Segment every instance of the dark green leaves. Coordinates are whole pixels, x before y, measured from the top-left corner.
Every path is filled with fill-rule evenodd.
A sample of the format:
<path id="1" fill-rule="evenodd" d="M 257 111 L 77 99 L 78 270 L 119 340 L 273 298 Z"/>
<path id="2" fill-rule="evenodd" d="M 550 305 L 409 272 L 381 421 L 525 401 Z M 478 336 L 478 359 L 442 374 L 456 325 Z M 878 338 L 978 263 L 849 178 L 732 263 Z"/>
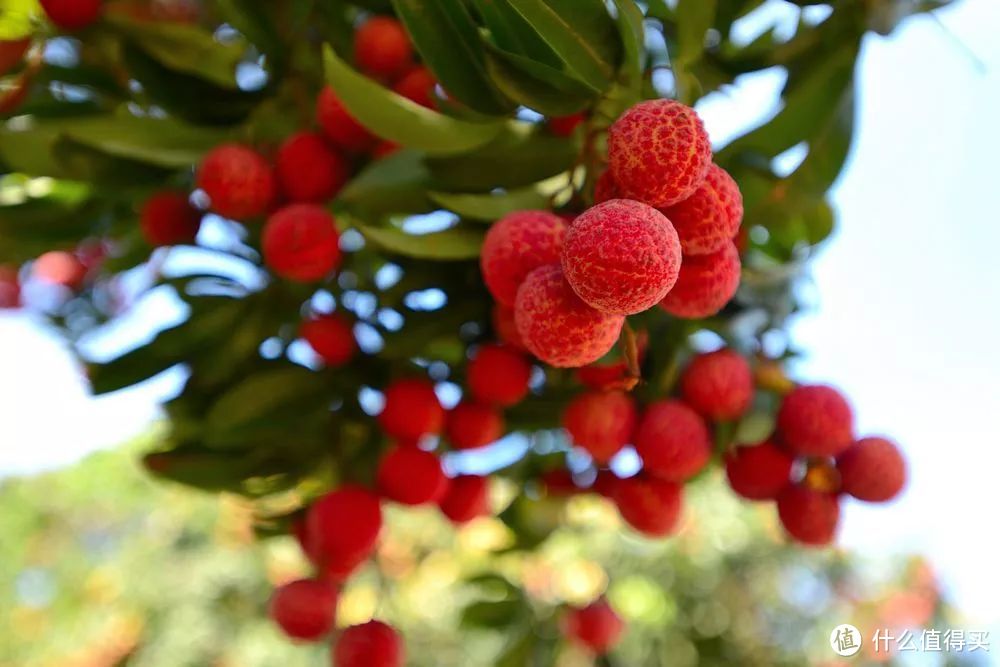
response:
<path id="1" fill-rule="evenodd" d="M 461 226 L 439 232 L 424 234 L 410 234 L 396 228 L 359 225 L 359 229 L 367 239 L 389 253 L 416 258 L 442 261 L 455 260 L 470 260 L 478 257 L 485 233 L 480 229 Z"/>

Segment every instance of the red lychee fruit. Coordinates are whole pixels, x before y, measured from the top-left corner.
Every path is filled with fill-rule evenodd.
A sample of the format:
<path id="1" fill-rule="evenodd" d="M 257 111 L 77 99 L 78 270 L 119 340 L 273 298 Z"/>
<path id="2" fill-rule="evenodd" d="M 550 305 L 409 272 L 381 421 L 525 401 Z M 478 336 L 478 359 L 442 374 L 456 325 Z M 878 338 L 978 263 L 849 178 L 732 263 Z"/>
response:
<path id="1" fill-rule="evenodd" d="M 492 344 L 479 346 L 467 367 L 467 380 L 470 392 L 481 403 L 503 407 L 510 407 L 522 401 L 528 393 L 531 374 L 531 365 L 522 353 L 510 347 Z"/>
<path id="2" fill-rule="evenodd" d="M 670 207 L 662 209 L 662 213 L 670 220 L 677 232 L 684 256 L 710 254 L 718 251 L 735 238 L 742 222 L 743 214 L 742 196 L 737 184 L 724 169 L 712 163 L 704 181 L 690 197 Z"/>
<path id="3" fill-rule="evenodd" d="M 501 438 L 504 433 L 504 423 L 503 416 L 495 408 L 479 403 L 463 401 L 448 412 L 446 420 L 446 436 L 454 448 L 462 450 L 482 447 L 490 444 Z"/>
<path id="4" fill-rule="evenodd" d="M 478 517 L 488 515 L 490 510 L 489 503 L 489 478 L 481 476 L 463 475 L 451 479 L 446 492 L 439 502 L 440 509 L 445 516 L 453 522 L 459 524 L 466 523 Z"/>
<path id="5" fill-rule="evenodd" d="M 385 158 L 399 151 L 402 147 L 398 144 L 387 140 L 382 140 L 372 150 L 371 154 L 373 158 L 380 159 Z"/>
<path id="6" fill-rule="evenodd" d="M 485 283 L 496 301 L 508 307 L 514 307 L 518 289 L 530 272 L 541 266 L 558 263 L 567 227 L 566 223 L 559 215 L 546 211 L 529 210 L 515 212 L 505 216 L 491 226 L 485 238 L 481 253 L 480 264 Z"/>
<path id="7" fill-rule="evenodd" d="M 98 19 L 102 10 L 102 0 L 40 0 L 40 4 L 50 21 L 58 28 L 69 31 L 79 30 L 89 25 Z"/>
<path id="8" fill-rule="evenodd" d="M 643 462 L 643 469 L 653 476 L 670 481 L 683 482 L 694 476 L 709 462 L 712 452 L 712 444 L 708 428 L 701 416 L 685 404 L 675 400 L 660 400 L 649 405 L 639 420 L 634 439 L 635 447 Z"/>
<path id="9" fill-rule="evenodd" d="M 599 204 L 610 200 L 623 198 L 614 179 L 614 177 L 610 170 L 606 170 L 596 179 L 594 187 L 594 205 Z"/>
<path id="10" fill-rule="evenodd" d="M 626 315 L 642 312 L 659 303 L 676 283 L 681 266 L 681 250 L 677 235 L 668 219 L 655 209 L 640 202 L 624 199 L 613 199 L 590 208 L 576 219 L 567 232 L 561 256 L 561 264 L 567 280 L 581 299 L 593 308 L 609 314 Z"/>
<path id="11" fill-rule="evenodd" d="M 571 608 L 564 618 L 564 631 L 568 637 L 597 655 L 602 655 L 606 653 L 617 644 L 625 628 L 624 623 L 606 600 L 602 598 L 583 608 Z"/>
<path id="12" fill-rule="evenodd" d="M 623 519 L 637 531 L 650 536 L 659 537 L 665 536 L 675 531 L 678 526 L 682 511 L 683 498 L 682 485 L 654 477 L 636 476 L 615 481 L 611 487 L 612 497 Z"/>
<path id="13" fill-rule="evenodd" d="M 556 497 L 566 497 L 578 494 L 582 491 L 581 487 L 576 483 L 571 472 L 564 468 L 559 468 L 546 471 L 539 476 L 538 480 L 544 489 L 547 496 Z"/>
<path id="14" fill-rule="evenodd" d="M 634 401 L 630 395 L 620 391 L 593 391 L 578 395 L 569 404 L 563 414 L 562 423 L 574 443 L 587 451 L 598 464 L 605 464 L 627 444 L 631 441 L 636 426 L 637 412 Z"/>
<path id="15" fill-rule="evenodd" d="M 514 312 L 513 308 L 504 306 L 498 303 L 494 303 L 491 313 L 491 319 L 494 332 L 499 340 L 510 347 L 523 352 L 527 352 L 527 349 L 517 330 L 516 324 L 514 318 Z"/>
<path id="16" fill-rule="evenodd" d="M 290 204 L 270 216 L 262 232 L 262 249 L 265 264 L 277 275 L 286 279 L 299 282 L 309 282 L 321 280 L 339 267 L 342 257 L 339 245 L 339 235 L 334 217 L 323 207 L 313 204 Z"/>
<path id="17" fill-rule="evenodd" d="M 755 445 L 738 447 L 727 455 L 725 461 L 727 478 L 733 491 L 744 498 L 751 500 L 759 500 L 774 499 L 789 483 L 794 459 L 768 440 Z"/>
<path id="18" fill-rule="evenodd" d="M 833 541 L 838 527 L 840 512 L 839 502 L 835 494 L 811 489 L 801 485 L 789 485 L 778 495 L 777 503 L 780 520 L 788 534 L 796 541 L 806 545 L 815 546 L 827 545 Z"/>
<path id="19" fill-rule="evenodd" d="M 323 361 L 326 366 L 337 367 L 347 364 L 353 357 L 357 350 L 357 344 L 353 333 L 352 322 L 343 315 L 332 314 L 318 316 L 303 322 L 300 327 L 300 335 L 310 346 Z"/>
<path id="20" fill-rule="evenodd" d="M 324 139 L 318 134 L 310 132 L 300 132 L 288 138 L 281 146 L 276 157 L 276 173 L 283 192 L 290 201 L 298 202 L 323 203 L 335 196 L 347 181 L 350 174 L 350 165 L 345 159 L 328 147 Z"/>
<path id="21" fill-rule="evenodd" d="M 435 105 L 433 92 L 437 84 L 437 80 L 431 71 L 426 66 L 416 66 L 405 74 L 395 83 L 393 90 L 398 94 L 422 106 L 433 109 Z"/>
<path id="22" fill-rule="evenodd" d="M 694 319 L 709 317 L 719 312 L 735 294 L 739 286 L 741 271 L 741 265 L 739 255 L 733 243 L 729 242 L 718 252 L 707 255 L 685 256 L 675 285 L 659 305 L 675 317 Z"/>
<path id="23" fill-rule="evenodd" d="M 570 137 L 574 132 L 584 121 L 586 117 L 583 113 L 577 113 L 572 115 L 550 118 L 548 122 L 548 126 L 551 133 L 560 137 Z"/>
<path id="24" fill-rule="evenodd" d="M 378 416 L 378 422 L 386 434 L 405 443 L 416 443 L 421 437 L 440 433 L 445 421 L 445 412 L 434 390 L 433 384 L 426 380 L 414 378 L 397 379 L 386 388 L 384 409 Z"/>
<path id="25" fill-rule="evenodd" d="M 337 593 L 328 583 L 309 579 L 301 579 L 286 584 L 276 589 L 272 595 L 270 602 L 270 615 L 277 625 L 291 638 L 306 641 L 316 641 L 327 635 L 333 626 L 337 601 Z"/>
<path id="26" fill-rule="evenodd" d="M 581 300 L 566 281 L 560 265 L 547 265 L 530 272 L 519 290 L 515 310 L 515 322 L 525 344 L 536 357 L 554 367 L 580 367 L 598 360 L 608 352 L 619 338 L 625 317 L 606 314 L 592 308 Z"/>
<path id="27" fill-rule="evenodd" d="M 841 478 L 841 490 L 860 500 L 871 502 L 884 502 L 892 499 L 901 492 L 906 482 L 906 465 L 903 457 L 897 446 L 887 439 L 878 437 L 868 437 L 860 439 L 843 452 L 837 459 L 837 465 Z"/>
<path id="28" fill-rule="evenodd" d="M 610 128 L 608 139 L 609 167 L 623 196 L 660 208 L 673 205 L 691 196 L 703 181 L 711 163 L 711 145 L 701 120 L 693 109 L 677 101 L 661 99 L 640 102 L 625 112 Z"/>
<path id="29" fill-rule="evenodd" d="M 413 53 L 412 43 L 402 23 L 396 19 L 386 16 L 374 16 L 361 25 L 355 32 L 354 49 L 355 62 L 359 69 L 374 77 L 391 78 L 401 73 L 411 64 Z"/>
<path id="30" fill-rule="evenodd" d="M 846 399 L 834 388 L 822 385 L 807 385 L 797 387 L 784 397 L 777 416 L 777 431 L 783 445 L 792 453 L 809 456 L 835 456 L 849 447 L 853 441 L 853 413 Z"/>
<path id="31" fill-rule="evenodd" d="M 146 200 L 140 214 L 140 226 L 147 243 L 154 246 L 169 246 L 194 242 L 201 224 L 202 214 L 189 202 L 188 193 L 165 191 L 153 195 Z"/>
<path id="32" fill-rule="evenodd" d="M 317 121 L 327 139 L 337 148 L 353 153 L 361 153 L 368 152 L 377 142 L 377 138 L 355 119 L 338 98 L 331 87 L 325 86 L 318 97 L 316 111 Z"/>
<path id="33" fill-rule="evenodd" d="M 403 667 L 405 660 L 405 651 L 402 640 L 396 631 L 385 623 L 376 620 L 372 620 L 364 624 L 352 626 L 344 630 L 336 644 L 333 657 L 333 667 Z"/>
<path id="34" fill-rule="evenodd" d="M 753 400 L 754 382 L 750 365 L 744 357 L 731 349 L 723 349 L 710 353 L 697 355 L 686 368 L 680 379 L 681 390 L 684 400 L 692 407 L 708 419 L 719 421 L 735 420 L 744 414 Z"/>
<path id="35" fill-rule="evenodd" d="M 306 516 L 306 535 L 307 551 L 319 565 L 348 563 L 355 564 L 362 562 L 374 552 L 382 524 L 382 514 L 379 498 L 361 486 L 345 485 L 324 495 L 311 505 Z"/>
<path id="36" fill-rule="evenodd" d="M 50 251 L 39 256 L 32 264 L 32 276 L 42 282 L 52 285 L 58 285 L 73 290 L 79 289 L 83 284 L 88 273 L 87 268 L 75 254 L 64 251 Z"/>
<path id="37" fill-rule="evenodd" d="M 384 497 L 405 505 L 417 505 L 438 501 L 444 494 L 447 488 L 448 480 L 443 471 L 440 460 L 437 455 L 409 445 L 404 445 L 395 448 L 387 453 L 380 461 L 377 472 L 377 486 Z"/>
<path id="38" fill-rule="evenodd" d="M 2 76 L 16 67 L 23 59 L 30 46 L 32 41 L 30 37 L 16 40 L 0 40 L 0 76 Z"/>
<path id="39" fill-rule="evenodd" d="M 21 302 L 20 295 L 20 284 L 18 272 L 15 268 L 8 266 L 0 265 L 0 309 L 12 309 L 20 307 Z"/>
<path id="40" fill-rule="evenodd" d="M 209 197 L 211 210 L 224 217 L 237 220 L 244 220 L 264 215 L 276 200 L 277 184 L 273 169 L 263 156 L 251 149 L 237 144 L 224 144 L 213 149 L 203 159 L 197 174 L 197 184 Z"/>

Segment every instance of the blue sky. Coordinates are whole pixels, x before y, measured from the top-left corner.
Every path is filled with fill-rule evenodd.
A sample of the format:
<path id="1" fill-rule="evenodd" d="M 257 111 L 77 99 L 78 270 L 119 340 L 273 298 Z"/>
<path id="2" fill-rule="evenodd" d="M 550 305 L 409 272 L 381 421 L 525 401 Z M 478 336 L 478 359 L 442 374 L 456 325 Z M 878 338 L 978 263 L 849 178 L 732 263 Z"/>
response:
<path id="1" fill-rule="evenodd" d="M 865 42 L 860 70 L 858 130 L 852 156 L 834 194 L 842 224 L 814 262 L 812 283 L 804 287 L 815 307 L 794 322 L 793 338 L 808 354 L 797 367 L 799 378 L 838 384 L 853 400 L 861 434 L 889 434 L 905 448 L 911 465 L 911 484 L 902 499 L 885 507 L 849 505 L 840 543 L 864 555 L 917 551 L 930 556 L 959 606 L 976 622 L 994 627 L 994 641 L 1000 641 L 1000 613 L 994 597 L 1000 588 L 995 563 L 996 509 L 1000 504 L 1000 430 L 996 421 L 1000 413 L 1000 261 L 1000 218 L 994 201 L 1000 190 L 1000 39 L 1000 1 L 967 0 L 939 13 L 938 21 L 925 17 L 910 20 L 890 38 L 871 36 Z M 1 314 L 0 323 L 0 476 L 69 464 L 93 449 L 111 446 L 145 430 L 156 415 L 156 400 L 175 386 L 177 377 L 165 377 L 138 388 L 100 399 L 89 399 L 82 376 L 58 341 L 26 316 Z M 699 106 L 715 142 L 723 143 L 755 119 L 766 117 L 780 77 L 765 74 L 724 96 L 716 96 Z M 170 317 L 169 303 L 146 303 L 138 319 Z"/>

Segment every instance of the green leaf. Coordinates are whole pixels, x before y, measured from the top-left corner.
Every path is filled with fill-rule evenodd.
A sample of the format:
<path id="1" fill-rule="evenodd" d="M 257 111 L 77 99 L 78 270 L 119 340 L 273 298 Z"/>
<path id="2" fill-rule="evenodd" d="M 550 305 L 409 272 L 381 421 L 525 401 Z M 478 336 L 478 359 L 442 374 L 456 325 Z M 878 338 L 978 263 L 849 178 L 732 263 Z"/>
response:
<path id="1" fill-rule="evenodd" d="M 510 190 L 505 192 L 484 194 L 472 194 L 429 192 L 428 196 L 435 202 L 464 218 L 487 221 L 494 221 L 514 211 L 547 208 L 554 193 L 568 185 L 567 179 L 557 177 L 550 182 L 527 188 Z"/>
<path id="2" fill-rule="evenodd" d="M 0 4 L 0 40 L 17 40 L 30 35 L 34 29 L 34 20 L 40 16 L 41 11 L 37 0 L 3 0 Z"/>
<path id="3" fill-rule="evenodd" d="M 418 235 L 410 234 L 398 229 L 385 227 L 377 227 L 359 224 L 359 231 L 370 241 L 390 253 L 421 259 L 444 261 L 470 260 L 478 257 L 485 234 L 483 230 L 461 226 L 439 232 Z"/>
<path id="4" fill-rule="evenodd" d="M 501 122 L 475 123 L 447 116 L 417 104 L 401 96 L 354 70 L 336 55 L 329 46 L 324 46 L 324 58 L 327 81 L 353 116 L 375 134 L 406 147 L 422 150 L 429 154 L 443 155 L 466 152 L 485 144 L 497 136 L 503 127 Z"/>
<path id="5" fill-rule="evenodd" d="M 676 20 L 678 25 L 677 46 L 677 64 L 685 67 L 694 63 L 700 59 L 704 50 L 706 34 L 714 24 L 716 13 L 717 0 L 678 0 L 676 12 Z"/>
<path id="6" fill-rule="evenodd" d="M 630 93 L 630 100 L 637 101 L 641 90 L 646 55 L 645 44 L 645 32 L 643 15 L 633 0 L 614 0 L 618 13 L 617 24 L 623 47 L 623 57 L 620 72 L 620 81 Z"/>
<path id="7" fill-rule="evenodd" d="M 382 159 L 372 162 L 345 187 L 338 196 L 337 204 L 345 206 L 357 215 L 377 215 L 389 213 L 422 213 L 432 211 L 433 207 L 426 196 L 431 178 L 422 153 L 410 150 L 402 150 Z"/>
<path id="8" fill-rule="evenodd" d="M 465 628 L 497 628 L 510 625 L 527 611 L 523 599 L 513 599 L 490 602 L 485 601 L 472 603 L 463 610 L 460 621 L 461 626 Z"/>
<path id="9" fill-rule="evenodd" d="M 506 51 L 524 56 L 536 62 L 560 69 L 562 63 L 560 59 L 522 16 L 512 8 L 508 0 L 472 0 L 488 30 L 492 43 Z"/>
<path id="10" fill-rule="evenodd" d="M 583 82 L 560 70 L 488 44 L 487 67 L 497 86 L 509 97 L 524 106 L 549 116 L 565 116 L 581 111 L 591 105 L 600 93 Z"/>
<path id="11" fill-rule="evenodd" d="M 176 450 L 150 453 L 143 458 L 143 466 L 154 475 L 179 483 L 210 491 L 237 490 L 244 479 L 251 474 L 254 463 L 241 454 L 226 454 L 181 448 Z"/>

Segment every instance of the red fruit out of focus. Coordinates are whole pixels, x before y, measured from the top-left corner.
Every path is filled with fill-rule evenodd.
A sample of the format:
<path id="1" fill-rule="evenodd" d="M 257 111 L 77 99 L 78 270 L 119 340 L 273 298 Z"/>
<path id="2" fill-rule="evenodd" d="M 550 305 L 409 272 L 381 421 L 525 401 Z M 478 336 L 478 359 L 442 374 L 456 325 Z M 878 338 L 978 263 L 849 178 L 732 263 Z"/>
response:
<path id="1" fill-rule="evenodd" d="M 373 553 L 382 527 L 382 514 L 379 498 L 364 488 L 354 485 L 345 485 L 324 495 L 311 505 L 306 515 L 305 536 L 306 551 L 320 566 L 333 565 L 350 569 L 366 559 Z"/>
<path id="2" fill-rule="evenodd" d="M 780 521 L 789 535 L 797 542 L 811 546 L 822 546 L 831 543 L 835 537 L 840 515 L 839 503 L 836 494 L 811 489 L 801 485 L 792 485 L 786 487 L 777 498 L 777 502 Z"/>
<path id="3" fill-rule="evenodd" d="M 377 138 L 356 120 L 349 112 L 330 87 L 325 86 L 317 99 L 316 116 L 323 133 L 330 142 L 339 149 L 352 153 L 366 153 L 377 144 Z"/>
<path id="4" fill-rule="evenodd" d="M 467 368 L 467 379 L 470 392 L 479 402 L 504 407 L 509 407 L 522 401 L 528 395 L 531 372 L 531 365 L 524 354 L 512 348 L 501 345 L 490 344 L 480 346 L 470 361 Z"/>
<path id="5" fill-rule="evenodd" d="M 560 137 L 568 137 L 572 135 L 576 129 L 584 122 L 585 118 L 584 113 L 578 113 L 567 116 L 553 117 L 547 122 L 551 133 Z"/>
<path id="6" fill-rule="evenodd" d="M 648 405 L 639 421 L 634 440 L 635 447 L 643 462 L 644 469 L 652 475 L 670 481 L 683 482 L 697 474 L 711 459 L 712 445 L 708 428 L 701 416 L 682 402 L 674 400 L 661 400 Z"/>
<path id="7" fill-rule="evenodd" d="M 446 434 L 449 441 L 455 449 L 471 449 L 486 446 L 500 439 L 504 433 L 504 422 L 503 417 L 499 411 L 492 407 L 474 402 L 463 401 L 448 412 L 446 420 Z"/>
<path id="8" fill-rule="evenodd" d="M 784 397 L 777 416 L 777 430 L 783 445 L 793 453 L 809 456 L 835 456 L 849 447 L 853 441 L 853 413 L 846 399 L 834 388 L 822 385 L 807 385 L 797 387 Z"/>
<path id="9" fill-rule="evenodd" d="M 494 332 L 499 340 L 510 347 L 522 352 L 527 352 L 527 349 L 517 329 L 514 317 L 514 310 L 499 303 L 494 303 L 491 314 L 491 319 Z"/>
<path id="10" fill-rule="evenodd" d="M 102 0 L 39 0 L 42 8 L 51 22 L 59 28 L 71 31 L 82 29 L 98 19 L 102 9 Z"/>
<path id="11" fill-rule="evenodd" d="M 606 653 L 618 643 L 626 625 L 606 600 L 602 598 L 583 608 L 571 608 L 564 619 L 564 630 L 568 637 L 585 647 L 597 655 L 602 655 Z"/>
<path id="12" fill-rule="evenodd" d="M 38 257 L 32 264 L 32 276 L 42 282 L 52 285 L 58 285 L 73 290 L 79 289 L 83 285 L 88 272 L 86 267 L 74 253 L 63 251 L 49 251 Z"/>
<path id="13" fill-rule="evenodd" d="M 0 76 L 2 76 L 16 67 L 23 59 L 27 51 L 31 45 L 31 37 L 15 40 L 0 40 Z"/>
<path id="14" fill-rule="evenodd" d="M 0 265 L 0 309 L 12 309 L 17 308 L 21 305 L 20 294 L 20 285 L 18 271 L 12 267 Z"/>
<path id="15" fill-rule="evenodd" d="M 897 446 L 886 438 L 868 437 L 859 440 L 842 453 L 837 460 L 837 466 L 841 479 L 841 490 L 858 499 L 869 502 L 885 502 L 900 494 L 906 483 L 906 464 Z"/>
<path id="16" fill-rule="evenodd" d="M 209 197 L 211 210 L 224 217 L 242 221 L 266 214 L 276 199 L 277 183 L 274 171 L 265 158 L 252 149 L 238 144 L 223 144 L 210 151 L 203 159 L 197 174 L 197 184 Z"/>
<path id="17" fill-rule="evenodd" d="M 373 619 L 367 623 L 350 627 L 344 630 L 336 644 L 333 655 L 333 667 L 403 667 L 405 660 L 405 652 L 402 640 L 397 632 L 387 624 Z"/>
<path id="18" fill-rule="evenodd" d="M 433 92 L 437 84 L 436 78 L 428 68 L 423 66 L 417 66 L 405 74 L 395 83 L 393 90 L 398 94 L 422 106 L 429 108 L 434 108 L 434 101 Z"/>
<path id="19" fill-rule="evenodd" d="M 619 391 L 602 392 L 594 391 L 578 395 L 567 406 L 562 419 L 563 426 L 571 437 L 574 443 L 587 451 L 599 465 L 606 463 L 627 444 L 631 442 L 637 420 L 637 411 L 633 399 L 626 393 Z"/>
<path id="20" fill-rule="evenodd" d="M 439 506 L 443 514 L 453 522 L 459 524 L 468 522 L 478 517 L 489 514 L 489 477 L 464 475 L 451 479 L 444 495 L 439 501 Z"/>
<path id="21" fill-rule="evenodd" d="M 434 454 L 409 445 L 395 447 L 380 460 L 377 472 L 377 482 L 379 490 L 386 498 L 407 505 L 417 505 L 438 501 L 444 494 L 447 489 L 448 481 L 442 469 L 440 459 Z"/>
<path id="22" fill-rule="evenodd" d="M 310 132 L 300 132 L 288 138 L 281 146 L 276 157 L 276 170 L 282 191 L 290 201 L 301 202 L 323 203 L 335 196 L 349 179 L 350 173 L 350 165 L 344 158 L 329 148 L 324 139 L 318 134 Z"/>
<path id="23" fill-rule="evenodd" d="M 353 333 L 352 322 L 342 315 L 334 314 L 315 317 L 303 322 L 300 328 L 300 335 L 304 339 L 323 361 L 325 365 L 332 367 L 343 366 L 351 360 L 357 351 L 357 344 Z"/>
<path id="24" fill-rule="evenodd" d="M 723 349 L 714 352 L 698 355 L 686 368 L 681 378 L 681 392 L 686 402 L 697 411 L 709 419 L 717 421 L 724 421 L 737 419 L 745 413 L 753 399 L 754 383 L 751 369 L 745 358 L 733 350 Z"/>
<path id="25" fill-rule="evenodd" d="M 405 443 L 416 443 L 421 437 L 440 433 L 445 423 L 445 412 L 436 395 L 433 384 L 426 380 L 415 378 L 403 378 L 393 382 L 385 389 L 385 403 L 383 411 L 378 415 L 378 422 L 386 434 Z"/>
<path id="26" fill-rule="evenodd" d="M 201 224 L 203 214 L 190 203 L 187 193 L 165 191 L 153 195 L 145 202 L 140 213 L 140 223 L 144 238 L 151 246 L 168 246 L 194 242 Z"/>
<path id="27" fill-rule="evenodd" d="M 789 483 L 794 460 L 791 456 L 769 441 L 750 446 L 740 446 L 728 454 L 725 461 L 727 478 L 733 491 L 744 498 L 752 500 L 774 499 Z"/>
<path id="28" fill-rule="evenodd" d="M 649 536 L 660 537 L 670 534 L 677 529 L 682 511 L 682 485 L 653 477 L 638 476 L 617 480 L 611 486 L 612 497 L 623 519 L 636 530 Z"/>
<path id="29" fill-rule="evenodd" d="M 330 631 L 334 622 L 337 600 L 337 593 L 328 583 L 309 579 L 301 579 L 285 584 L 274 591 L 270 603 L 270 615 L 279 627 L 291 638 L 306 641 L 315 641 L 320 639 Z"/>
<path id="30" fill-rule="evenodd" d="M 279 210 L 269 218 L 262 232 L 262 247 L 265 264 L 278 276 L 296 282 L 309 282 L 321 280 L 339 267 L 342 257 L 339 245 L 339 235 L 334 217 L 323 207 L 313 204 L 291 204 Z"/>
<path id="31" fill-rule="evenodd" d="M 360 26 L 355 33 L 354 52 L 356 65 L 363 71 L 372 76 L 390 78 L 398 75 L 411 64 L 413 53 L 412 43 L 402 23 L 394 18 L 383 16 L 374 16 Z"/>

